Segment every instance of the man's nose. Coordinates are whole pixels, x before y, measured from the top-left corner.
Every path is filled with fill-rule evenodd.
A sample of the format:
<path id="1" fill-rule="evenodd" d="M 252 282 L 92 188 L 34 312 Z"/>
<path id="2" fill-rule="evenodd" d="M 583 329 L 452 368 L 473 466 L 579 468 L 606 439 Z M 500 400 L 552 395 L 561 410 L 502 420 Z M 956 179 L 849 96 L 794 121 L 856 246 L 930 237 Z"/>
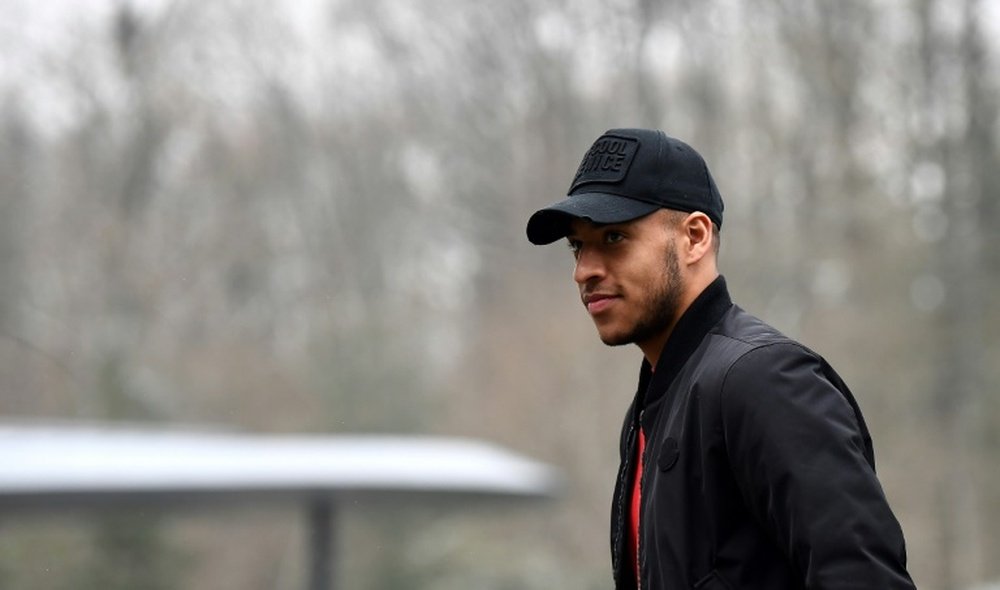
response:
<path id="1" fill-rule="evenodd" d="M 603 259 L 595 249 L 581 248 L 576 259 L 576 263 L 574 273 L 574 279 L 580 286 L 596 279 L 603 277 L 605 270 Z"/>

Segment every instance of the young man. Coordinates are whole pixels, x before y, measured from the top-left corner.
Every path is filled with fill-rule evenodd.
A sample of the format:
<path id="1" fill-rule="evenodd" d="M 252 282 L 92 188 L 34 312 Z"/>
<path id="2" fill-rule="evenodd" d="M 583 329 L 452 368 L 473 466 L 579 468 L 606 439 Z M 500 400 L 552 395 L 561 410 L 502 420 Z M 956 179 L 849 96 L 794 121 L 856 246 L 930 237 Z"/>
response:
<path id="1" fill-rule="evenodd" d="M 615 129 L 600 137 L 585 155 L 565 199 L 532 215 L 526 229 L 531 243 L 548 244 L 566 236 L 576 260 L 575 276 L 582 302 L 606 345 L 637 344 L 644 355 L 637 391 L 621 433 L 621 463 L 613 500 L 611 528 L 612 561 L 616 587 L 658 590 L 911 589 L 902 533 L 875 475 L 871 439 L 853 394 L 823 358 L 734 305 L 716 265 L 724 203 L 703 159 L 690 146 L 655 130 Z"/>

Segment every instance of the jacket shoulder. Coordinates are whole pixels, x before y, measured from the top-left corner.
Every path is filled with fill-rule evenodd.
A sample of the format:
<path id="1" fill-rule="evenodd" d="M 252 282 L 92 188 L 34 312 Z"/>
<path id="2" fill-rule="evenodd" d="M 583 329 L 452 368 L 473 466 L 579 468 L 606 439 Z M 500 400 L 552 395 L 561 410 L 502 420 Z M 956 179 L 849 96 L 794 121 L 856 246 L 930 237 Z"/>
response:
<path id="1" fill-rule="evenodd" d="M 710 400 L 715 403 L 721 420 L 743 412 L 758 415 L 761 423 L 769 423 L 776 415 L 774 408 L 786 404 L 799 404 L 812 410 L 824 408 L 829 414 L 835 407 L 849 427 L 860 435 L 860 446 L 868 463 L 874 467 L 871 437 L 859 406 L 851 390 L 832 366 L 818 353 L 734 305 L 713 331 L 706 353 L 707 364 L 713 368 L 706 377 L 712 381 Z M 759 412 L 762 407 L 768 408 L 767 412 Z"/>
<path id="2" fill-rule="evenodd" d="M 705 391 L 719 395 L 740 385 L 748 379 L 758 382 L 775 378 L 781 364 L 791 363 L 800 368 L 793 372 L 799 377 L 810 374 L 820 375 L 834 382 L 838 389 L 848 390 L 841 379 L 821 355 L 760 319 L 737 306 L 733 305 L 708 335 L 699 353 L 699 378 L 706 386 Z"/>
<path id="3" fill-rule="evenodd" d="M 797 347 L 812 354 L 808 349 L 757 317 L 745 311 L 737 305 L 733 305 L 710 332 L 706 344 L 711 356 L 714 360 L 713 365 L 728 367 L 745 355 L 755 350 L 780 344 Z"/>

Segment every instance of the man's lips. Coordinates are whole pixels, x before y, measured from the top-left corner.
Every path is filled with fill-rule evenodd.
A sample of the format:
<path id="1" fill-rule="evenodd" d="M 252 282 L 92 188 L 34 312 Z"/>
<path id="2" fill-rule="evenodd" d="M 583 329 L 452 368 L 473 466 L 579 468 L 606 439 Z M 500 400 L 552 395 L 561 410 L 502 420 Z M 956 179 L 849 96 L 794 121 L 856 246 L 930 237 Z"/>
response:
<path id="1" fill-rule="evenodd" d="M 583 296 L 583 301 L 589 313 L 593 315 L 597 314 L 607 309 L 619 297 L 609 294 L 593 293 L 595 294 L 588 294 Z"/>

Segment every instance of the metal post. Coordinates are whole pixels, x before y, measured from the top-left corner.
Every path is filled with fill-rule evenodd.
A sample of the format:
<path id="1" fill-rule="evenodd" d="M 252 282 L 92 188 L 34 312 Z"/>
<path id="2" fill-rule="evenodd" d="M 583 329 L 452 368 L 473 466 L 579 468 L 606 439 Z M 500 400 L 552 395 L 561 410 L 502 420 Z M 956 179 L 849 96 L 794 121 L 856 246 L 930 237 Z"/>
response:
<path id="1" fill-rule="evenodd" d="M 336 559 L 333 534 L 335 514 L 333 500 L 326 498 L 313 500 L 308 506 L 308 533 L 309 571 L 308 590 L 334 590 L 335 584 L 334 580 Z"/>

